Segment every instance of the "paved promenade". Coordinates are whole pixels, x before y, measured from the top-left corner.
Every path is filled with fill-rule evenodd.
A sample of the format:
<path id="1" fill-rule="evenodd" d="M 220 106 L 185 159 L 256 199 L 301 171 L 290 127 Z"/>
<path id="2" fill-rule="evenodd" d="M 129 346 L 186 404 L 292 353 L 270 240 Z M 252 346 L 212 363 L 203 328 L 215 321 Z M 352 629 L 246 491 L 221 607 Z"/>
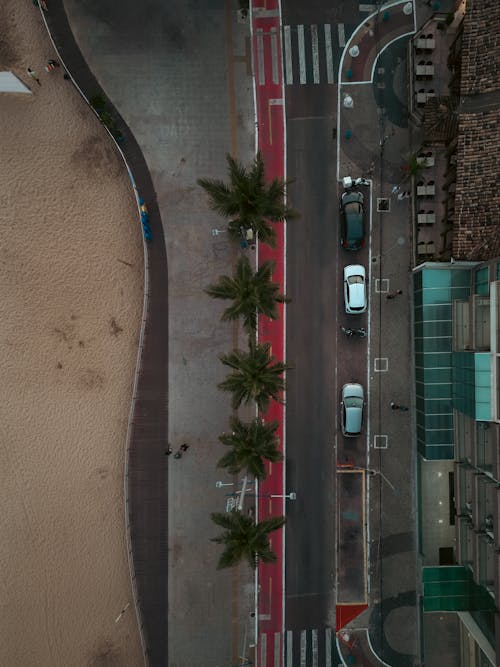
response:
<path id="1" fill-rule="evenodd" d="M 166 663 L 168 652 L 166 627 L 167 622 L 168 524 L 168 487 L 167 464 L 163 453 L 167 439 L 168 374 L 168 321 L 167 262 L 163 230 L 155 192 L 143 154 L 132 133 L 115 108 L 112 112 L 124 136 L 121 148 L 133 176 L 138 193 L 147 206 L 152 240 L 145 243 L 145 267 L 146 271 L 144 320 L 133 401 L 127 453 L 127 476 L 125 482 L 127 501 L 127 526 L 133 587 L 135 592 L 144 653 L 150 665 L 162 665 Z M 87 65 L 73 37 L 62 2 L 53 0 L 49 12 L 43 14 L 61 60 L 74 81 L 87 99 L 104 92 Z"/>
<path id="2" fill-rule="evenodd" d="M 239 23 L 235 6 L 229 0 L 215 7 L 207 0 L 187 9 L 181 0 L 168 3 L 154 0 L 145 8 L 131 0 L 88 3 L 65 0 L 64 4 L 74 36 L 91 71 L 136 138 L 150 172 L 162 221 L 169 275 L 162 284 L 164 299 L 168 292 L 168 322 L 162 321 L 158 335 L 168 339 L 168 389 L 158 427 L 164 440 L 156 458 L 158 476 L 163 476 L 167 507 L 148 507 L 152 521 L 145 524 L 149 529 L 168 531 L 168 542 L 160 545 L 168 566 L 161 565 L 161 572 L 152 565 L 150 581 L 168 606 L 159 608 L 162 638 L 158 650 L 168 651 L 168 665 L 179 667 L 235 664 L 254 641 L 254 575 L 245 565 L 232 571 L 216 571 L 220 548 L 209 540 L 220 532 L 210 521 L 210 511 L 225 511 L 225 490 L 216 488 L 216 481 L 232 482 L 215 464 L 225 450 L 216 437 L 226 429 L 231 412 L 229 397 L 217 391 L 216 386 L 226 373 L 217 356 L 238 344 L 240 331 L 219 320 L 223 304 L 208 298 L 202 289 L 222 273 L 230 273 L 235 251 L 223 233 L 214 237 L 210 230 L 224 227 L 224 222 L 208 209 L 206 196 L 196 184 L 197 177 L 226 177 L 225 152 L 231 152 L 247 163 L 254 155 L 254 119 L 248 24 Z M 184 441 L 191 446 L 180 460 L 163 455 L 169 441 L 175 449 Z M 168 396 L 168 424 L 164 414 Z M 168 603 L 165 595 L 168 571 Z"/>

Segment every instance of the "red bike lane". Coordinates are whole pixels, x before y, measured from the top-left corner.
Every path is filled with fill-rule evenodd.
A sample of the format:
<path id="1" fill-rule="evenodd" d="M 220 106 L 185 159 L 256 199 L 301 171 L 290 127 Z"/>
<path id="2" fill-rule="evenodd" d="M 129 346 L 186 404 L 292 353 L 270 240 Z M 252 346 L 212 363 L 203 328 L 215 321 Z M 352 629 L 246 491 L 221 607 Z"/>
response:
<path id="1" fill-rule="evenodd" d="M 257 0 L 253 3 L 252 18 L 252 46 L 258 130 L 258 146 L 264 160 L 267 180 L 285 177 L 285 139 L 284 94 L 282 75 L 280 12 L 279 0 Z M 284 594 L 284 529 L 270 533 L 270 544 L 278 559 L 272 564 L 259 563 L 257 575 L 258 591 L 257 596 L 258 630 L 255 663 L 271 667 L 277 667 L 283 664 Z M 257 521 L 262 521 L 270 517 L 286 514 L 285 498 L 285 468 L 284 463 L 268 464 L 268 476 L 259 486 L 259 495 L 257 505 Z M 276 222 L 275 227 L 277 239 L 276 248 L 271 248 L 262 244 L 258 247 L 259 265 L 268 259 L 276 263 L 273 278 L 285 292 L 286 278 L 285 268 L 286 224 Z M 259 341 L 271 343 L 273 356 L 280 361 L 285 359 L 285 316 L 284 307 L 281 303 L 279 307 L 280 318 L 276 322 L 262 316 L 259 320 Z M 276 420 L 279 424 L 278 433 L 283 453 L 285 412 L 284 405 L 274 401 L 264 417 L 267 422 Z"/>

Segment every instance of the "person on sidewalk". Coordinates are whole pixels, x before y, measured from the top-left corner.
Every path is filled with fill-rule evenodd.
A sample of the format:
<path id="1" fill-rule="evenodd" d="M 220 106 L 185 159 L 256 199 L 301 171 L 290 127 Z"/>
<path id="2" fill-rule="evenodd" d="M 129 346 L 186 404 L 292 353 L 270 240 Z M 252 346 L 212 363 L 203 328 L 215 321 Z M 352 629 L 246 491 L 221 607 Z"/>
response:
<path id="1" fill-rule="evenodd" d="M 390 406 L 392 410 L 408 411 L 408 407 L 397 404 L 393 401 L 391 401 Z"/>
<path id="2" fill-rule="evenodd" d="M 398 289 L 398 290 L 391 292 L 387 293 L 386 298 L 387 299 L 394 299 L 397 295 L 401 295 L 403 293 L 401 289 Z"/>
<path id="3" fill-rule="evenodd" d="M 175 453 L 174 458 L 176 459 L 180 459 L 182 456 L 182 452 L 180 449 Z"/>
<path id="4" fill-rule="evenodd" d="M 33 70 L 29 67 L 27 67 L 27 74 L 37 82 L 40 87 L 41 85 L 41 83 L 37 75 L 36 71 Z"/>
<path id="5" fill-rule="evenodd" d="M 171 446 L 169 446 L 168 449 L 165 450 L 165 455 L 168 456 L 172 453 L 173 450 Z"/>
<path id="6" fill-rule="evenodd" d="M 180 446 L 180 450 L 186 452 L 190 445 L 188 443 L 184 443 Z"/>

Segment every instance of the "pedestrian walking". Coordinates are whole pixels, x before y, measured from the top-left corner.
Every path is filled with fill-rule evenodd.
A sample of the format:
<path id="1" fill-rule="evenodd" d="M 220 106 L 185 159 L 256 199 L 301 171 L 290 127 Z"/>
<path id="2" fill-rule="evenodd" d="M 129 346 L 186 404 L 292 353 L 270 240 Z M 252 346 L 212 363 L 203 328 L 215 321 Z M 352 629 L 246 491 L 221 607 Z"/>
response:
<path id="1" fill-rule="evenodd" d="M 37 75 L 36 71 L 32 70 L 29 66 L 26 71 L 28 75 L 32 78 L 41 86 L 41 83 Z"/>
<path id="2" fill-rule="evenodd" d="M 399 289 L 392 292 L 387 293 L 386 295 L 386 299 L 392 299 L 396 298 L 396 296 L 400 295 L 403 293 L 401 289 Z"/>
<path id="3" fill-rule="evenodd" d="M 396 194 L 399 190 L 399 186 L 398 185 L 394 185 L 392 188 L 392 194 Z"/>
<path id="4" fill-rule="evenodd" d="M 401 405 L 397 404 L 393 401 L 391 401 L 390 406 L 392 410 L 407 411 L 410 409 L 406 406 Z"/>
<path id="5" fill-rule="evenodd" d="M 171 448 L 169 445 L 168 449 L 165 450 L 165 455 L 168 456 L 173 452 L 172 446 Z"/>
<path id="6" fill-rule="evenodd" d="M 175 453 L 174 458 L 176 459 L 180 459 L 182 456 L 182 452 L 183 451 L 179 450 Z"/>
<path id="7" fill-rule="evenodd" d="M 45 71 L 48 73 L 52 71 L 56 68 L 60 66 L 58 62 L 57 61 L 53 59 L 49 59 L 47 62 L 47 64 L 45 67 Z"/>
<path id="8" fill-rule="evenodd" d="M 190 445 L 188 443 L 184 443 L 180 446 L 180 450 L 186 452 Z"/>

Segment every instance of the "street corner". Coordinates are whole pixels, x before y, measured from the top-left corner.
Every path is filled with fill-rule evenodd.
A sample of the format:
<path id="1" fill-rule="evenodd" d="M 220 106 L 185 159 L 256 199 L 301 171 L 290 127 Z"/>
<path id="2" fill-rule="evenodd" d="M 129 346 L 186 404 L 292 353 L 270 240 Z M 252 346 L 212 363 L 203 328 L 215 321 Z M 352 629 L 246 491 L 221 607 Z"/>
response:
<path id="1" fill-rule="evenodd" d="M 338 147 L 339 177 L 350 175 L 354 177 L 361 176 L 369 176 L 374 165 L 380 155 L 380 144 L 377 106 L 372 86 L 343 86 L 340 91 L 340 111 L 338 121 Z"/>
<path id="2" fill-rule="evenodd" d="M 415 22 L 412 2 L 403 0 L 386 6 L 375 12 L 356 28 L 345 48 L 341 62 L 340 83 L 368 83 L 372 81 L 376 62 L 382 51 L 393 42 L 402 37 L 415 31 Z"/>

